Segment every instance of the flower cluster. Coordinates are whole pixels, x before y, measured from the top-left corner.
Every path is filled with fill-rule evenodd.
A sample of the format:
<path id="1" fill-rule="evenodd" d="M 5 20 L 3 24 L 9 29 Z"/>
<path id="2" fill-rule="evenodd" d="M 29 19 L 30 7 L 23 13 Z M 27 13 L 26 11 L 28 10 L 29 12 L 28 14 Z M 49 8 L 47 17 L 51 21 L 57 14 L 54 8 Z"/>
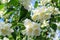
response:
<path id="1" fill-rule="evenodd" d="M 43 22 L 41 21 L 46 20 L 50 18 L 51 14 L 51 12 L 48 12 L 48 8 L 47 8 L 44 6 L 40 8 L 38 8 L 34 10 L 33 11 L 32 19 L 35 21 L 37 20 Z"/>
<path id="2" fill-rule="evenodd" d="M 23 34 L 28 36 L 40 36 L 41 28 L 43 28 L 47 26 L 47 27 L 50 27 L 49 21 L 50 22 L 50 20 L 52 18 L 52 15 L 57 15 L 57 14 L 60 14 L 60 12 L 58 8 L 51 5 L 46 6 L 47 4 L 50 4 L 52 0 L 40 0 L 40 3 L 38 3 L 38 6 L 34 9 L 31 10 L 32 13 L 31 13 L 31 18 L 33 21 L 30 20 L 30 19 L 26 19 L 24 21 L 25 30 L 23 32 Z M 24 7 L 25 9 L 30 9 L 28 7 L 30 5 L 31 0 L 28 0 L 28 1 L 25 0 L 25 1 L 23 0 L 20 1 Z M 39 4 L 41 4 L 39 5 Z M 33 22 L 34 21 L 34 22 Z M 40 27 L 41 27 L 41 28 Z"/>
<path id="3" fill-rule="evenodd" d="M 24 26 L 26 27 L 25 32 L 26 30 L 26 35 L 31 36 L 39 36 L 40 34 L 40 30 L 41 32 L 40 28 L 40 24 L 30 21 L 32 20 L 26 19 L 24 21 Z"/>
<path id="4" fill-rule="evenodd" d="M 59 12 L 58 8 L 55 8 L 51 6 L 50 7 L 42 6 L 43 7 L 39 7 L 34 10 L 33 11 L 31 18 L 35 21 L 39 21 L 42 22 L 42 21 L 50 19 L 52 14 L 54 15 L 55 14 L 60 14 L 60 10 Z"/>
<path id="5" fill-rule="evenodd" d="M 9 23 L 1 22 L 0 23 L 0 35 L 7 36 L 5 35 L 9 35 L 13 32 L 15 31 L 9 27 L 13 26 Z"/>
<path id="6" fill-rule="evenodd" d="M 58 8 L 59 8 L 59 5 L 58 5 L 58 8 L 57 7 L 55 7 L 57 4 L 54 4 L 54 2 L 52 0 L 41 0 L 38 2 L 38 0 L 33 0 L 37 2 L 34 2 L 35 4 L 34 7 L 32 7 L 33 4 L 31 4 L 32 0 L 14 0 L 14 4 L 12 0 L 10 1 L 10 0 L 2 0 L 0 2 L 2 6 L 4 5 L 4 7 L 7 5 L 7 7 L 6 8 L 7 10 L 4 10 L 4 8 L 0 10 L 0 16 L 2 18 L 3 15 L 3 18 L 5 18 L 5 20 L 7 22 L 7 21 L 11 21 L 11 23 L 13 23 L 13 28 L 14 28 L 14 30 L 11 28 L 12 24 L 9 23 L 5 23 L 5 22 L 0 22 L 0 35 L 2 35 L 2 36 L 6 36 L 7 34 L 8 38 L 5 37 L 5 38 L 3 38 L 3 40 L 10 40 L 8 39 L 10 34 L 13 32 L 14 32 L 14 34 L 16 34 L 15 37 L 14 37 L 14 35 L 12 35 L 13 36 L 13 38 L 15 38 L 16 37 L 16 40 L 18 40 L 20 38 L 20 32 L 22 32 L 23 33 L 23 35 L 27 35 L 25 37 L 29 36 L 28 37 L 33 37 L 34 38 L 34 36 L 39 36 L 40 37 L 41 34 L 42 38 L 44 37 L 44 38 L 49 38 L 44 36 L 46 36 L 49 35 L 49 33 L 52 33 L 50 35 L 53 35 L 54 33 L 53 32 L 55 32 L 57 28 L 58 27 L 58 29 L 60 29 L 60 22 L 59 23 L 55 23 L 59 21 L 57 16 L 57 14 L 60 14 L 60 12 Z M 24 20 L 23 22 L 23 24 L 21 24 L 23 19 Z M 15 5 L 15 3 L 17 3 L 17 5 Z M 56 28 L 53 27 L 58 26 Z M 22 8 L 22 6 L 25 8 Z M 24 15 L 24 13 L 27 13 Z M 4 17 L 3 14 L 5 14 Z M 23 31 L 21 29 L 24 29 Z M 29 39 L 29 40 L 32 40 L 32 39 Z M 9 4 L 8 6 L 7 4 Z M 28 18 L 30 18 L 29 20 Z M 24 29 L 24 27 L 26 28 Z M 28 14 L 31 13 L 31 14 Z M 10 2 L 8 3 L 8 2 Z M 27 9 L 25 10 L 25 9 Z M 14 13 L 12 14 L 12 13 Z M 8 14 L 6 15 L 6 14 Z M 16 15 L 16 14 L 18 14 Z M 20 15 L 18 16 L 18 15 Z M 8 17 L 8 16 L 10 16 Z M 19 19 L 17 20 L 17 19 Z M 30 19 L 32 19 L 30 20 Z M 19 22 L 21 22 L 19 23 Z M 54 26 L 52 27 L 52 26 Z M 48 28 L 50 28 L 48 29 Z M 18 32 L 16 33 L 16 32 Z M 46 40 L 48 40 L 46 39 Z M 17 2 L 16 1 L 17 1 Z M 19 4 L 20 3 L 20 4 Z M 6 14 L 5 13 L 6 13 Z M 56 17 L 57 17 L 57 18 Z M 26 19 L 25 18 L 26 18 Z M 25 19 L 25 20 L 24 20 Z M 57 20 L 56 19 L 57 19 Z M 22 26 L 23 26 L 23 27 Z M 51 26 L 51 27 L 50 26 Z M 19 35 L 19 36 L 18 35 Z M 57 37 L 58 38 L 58 37 Z M 23 38 L 24 39 L 24 38 Z M 26 38 L 27 39 L 27 38 Z M 14 39 L 15 40 L 15 39 Z M 34 39 L 35 40 L 35 39 Z M 38 40 L 38 39 L 37 39 Z M 43 40 L 43 39 L 42 39 Z M 57 40 L 58 40 L 58 39 Z"/>
<path id="7" fill-rule="evenodd" d="M 40 0 L 40 3 L 39 3 L 40 5 L 38 5 L 38 7 L 36 7 L 36 8 L 31 10 L 32 11 L 31 18 L 33 21 L 30 20 L 30 19 L 26 19 L 24 21 L 25 30 L 23 32 L 23 34 L 28 36 L 40 36 L 41 28 L 46 27 L 46 26 L 50 27 L 49 24 L 50 21 L 49 21 L 51 17 L 51 15 L 56 15 L 56 14 L 60 14 L 60 12 L 58 8 L 54 7 L 55 6 L 49 5 L 49 6 L 46 6 L 47 4 L 50 4 L 52 0 Z M 29 9 L 29 7 L 31 0 L 26 1 L 26 0 L 20 0 L 20 2 L 24 6 L 25 9 Z M 42 27 L 40 28 L 40 27 Z M 34 21 L 34 22 L 33 22 Z M 39 22 L 39 23 L 38 23 Z"/>

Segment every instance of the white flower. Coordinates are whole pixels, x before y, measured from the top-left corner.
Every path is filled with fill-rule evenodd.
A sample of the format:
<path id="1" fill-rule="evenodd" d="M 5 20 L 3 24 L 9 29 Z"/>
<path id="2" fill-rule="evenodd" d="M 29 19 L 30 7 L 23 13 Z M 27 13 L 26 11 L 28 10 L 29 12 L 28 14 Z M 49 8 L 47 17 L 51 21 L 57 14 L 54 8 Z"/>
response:
<path id="1" fill-rule="evenodd" d="M 33 15 L 31 16 L 34 21 L 36 21 L 36 20 L 41 22 L 50 18 L 52 13 L 50 12 L 48 12 L 48 7 L 47 9 L 44 5 L 43 7 L 38 8 L 34 10 L 33 11 Z"/>
<path id="2" fill-rule="evenodd" d="M 3 40 L 10 40 L 6 37 L 4 37 Z"/>
<path id="3" fill-rule="evenodd" d="M 27 19 L 25 20 L 24 21 L 24 25 L 26 28 L 24 33 L 26 33 L 26 35 L 31 36 L 39 36 L 40 34 L 40 30 L 41 32 L 40 28 L 40 24 L 30 21 L 32 20 Z"/>
<path id="4" fill-rule="evenodd" d="M 0 23 L 0 35 L 7 36 L 5 35 L 9 35 L 13 32 L 15 31 L 9 27 L 13 26 L 9 23 L 1 22 Z"/>
<path id="5" fill-rule="evenodd" d="M 56 8 L 55 7 L 54 12 L 53 14 L 57 15 L 55 14 L 60 14 L 60 12 L 58 8 Z"/>
<path id="6" fill-rule="evenodd" d="M 51 0 L 40 0 L 40 4 L 42 5 L 46 5 L 46 4 L 51 2 Z"/>
<path id="7" fill-rule="evenodd" d="M 24 26 L 27 28 L 32 25 L 32 24 L 31 20 L 27 19 L 25 19 L 24 22 Z"/>
<path id="8" fill-rule="evenodd" d="M 33 27 L 33 32 L 35 36 L 39 36 L 40 34 L 40 30 L 41 32 L 40 28 L 40 24 L 33 22 L 32 26 L 33 25 L 32 29 Z"/>
<path id="9" fill-rule="evenodd" d="M 49 6 L 48 9 L 48 11 L 53 12 L 54 8 L 53 6 Z"/>
<path id="10" fill-rule="evenodd" d="M 58 8 L 51 6 L 49 8 L 48 6 L 48 11 L 52 12 L 50 13 L 57 15 L 55 14 L 60 14 L 60 12 Z"/>

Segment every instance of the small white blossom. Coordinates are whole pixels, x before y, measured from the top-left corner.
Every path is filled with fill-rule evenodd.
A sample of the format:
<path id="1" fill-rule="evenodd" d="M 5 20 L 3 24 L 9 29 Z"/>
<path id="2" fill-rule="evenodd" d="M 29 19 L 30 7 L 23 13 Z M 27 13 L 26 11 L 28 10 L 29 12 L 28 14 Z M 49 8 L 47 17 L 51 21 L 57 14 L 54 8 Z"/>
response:
<path id="1" fill-rule="evenodd" d="M 49 8 L 48 6 L 48 11 L 52 12 L 50 13 L 57 15 L 55 14 L 60 14 L 60 12 L 58 8 L 51 6 Z"/>
<path id="2" fill-rule="evenodd" d="M 30 27 L 32 24 L 31 20 L 27 19 L 25 19 L 24 21 L 24 25 L 27 29 L 29 25 Z"/>
<path id="3" fill-rule="evenodd" d="M 32 20 L 27 19 L 25 20 L 24 21 L 24 25 L 26 28 L 24 34 L 26 31 L 26 35 L 31 36 L 39 36 L 40 34 L 40 24 L 30 21 Z"/>
<path id="4" fill-rule="evenodd" d="M 48 9 L 48 11 L 53 12 L 54 8 L 53 6 L 49 6 Z"/>
<path id="5" fill-rule="evenodd" d="M 60 12 L 58 8 L 56 8 L 55 7 L 54 12 L 53 14 L 57 15 L 55 14 L 60 14 Z"/>
<path id="6" fill-rule="evenodd" d="M 5 35 L 9 35 L 13 32 L 15 31 L 9 27 L 13 26 L 9 23 L 1 22 L 0 23 L 0 35 L 7 36 Z"/>

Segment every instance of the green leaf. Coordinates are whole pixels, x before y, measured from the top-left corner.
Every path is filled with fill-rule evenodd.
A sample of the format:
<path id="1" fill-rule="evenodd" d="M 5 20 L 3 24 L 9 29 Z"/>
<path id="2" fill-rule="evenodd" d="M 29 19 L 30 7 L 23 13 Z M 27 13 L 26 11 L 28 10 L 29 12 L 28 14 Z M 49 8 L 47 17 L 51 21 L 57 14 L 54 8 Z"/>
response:
<path id="1" fill-rule="evenodd" d="M 19 1 L 20 0 L 9 0 L 11 1 L 7 4 L 10 5 L 17 6 Z"/>
<path id="2" fill-rule="evenodd" d="M 50 26 L 55 32 L 57 29 L 57 25 L 52 23 L 51 22 Z"/>
<path id="3" fill-rule="evenodd" d="M 1 4 L 0 7 L 0 11 L 3 7 L 4 8 L 5 5 Z"/>
<path id="4" fill-rule="evenodd" d="M 22 5 L 20 12 L 20 17 L 19 21 L 21 21 L 22 20 L 23 22 L 23 18 L 25 18 L 28 12 L 28 10 L 26 10 Z"/>
<path id="5" fill-rule="evenodd" d="M 38 6 L 38 2 L 36 0 L 34 7 L 36 8 Z"/>

